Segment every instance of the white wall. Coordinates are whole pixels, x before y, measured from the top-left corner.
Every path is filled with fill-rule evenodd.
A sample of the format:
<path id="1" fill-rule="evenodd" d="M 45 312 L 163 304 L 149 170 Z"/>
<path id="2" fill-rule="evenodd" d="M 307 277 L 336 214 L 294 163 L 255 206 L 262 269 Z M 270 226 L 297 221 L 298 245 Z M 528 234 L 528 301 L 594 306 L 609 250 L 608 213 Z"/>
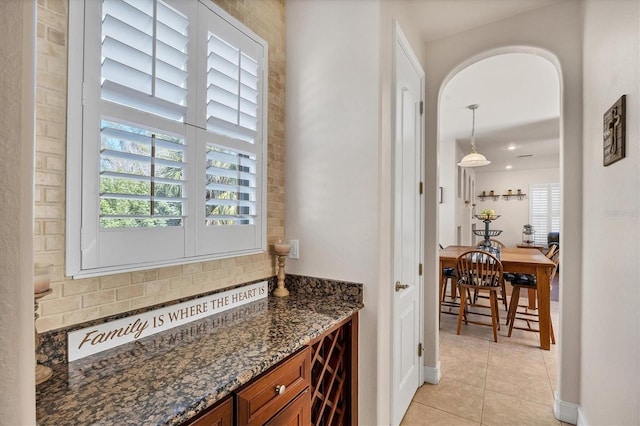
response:
<path id="1" fill-rule="evenodd" d="M 361 424 L 384 424 L 389 422 L 390 350 L 391 238 L 392 234 L 391 149 L 392 136 L 391 111 L 393 20 L 398 19 L 405 35 L 413 46 L 418 46 L 417 35 L 403 1 L 311 0 L 292 0 L 287 3 L 287 23 L 286 190 L 286 239 L 300 239 L 300 260 L 288 260 L 287 271 L 292 273 L 364 283 L 364 308 L 360 315 L 359 413 Z M 420 48 L 414 51 L 420 56 Z"/>
<path id="2" fill-rule="evenodd" d="M 634 425 L 640 424 L 640 314 L 640 281 L 639 277 L 640 241 L 639 211 L 640 175 L 638 166 L 640 161 L 639 85 L 640 67 L 639 59 L 640 13 L 639 2 L 623 0 L 606 1 L 587 0 L 585 6 L 584 45 L 584 264 L 583 281 L 582 350 L 580 424 L 591 425 L 601 424 Z M 627 94 L 626 158 L 607 167 L 602 165 L 603 147 L 603 114 L 623 94 Z"/>
<path id="3" fill-rule="evenodd" d="M 458 168 L 456 164 L 456 149 L 457 145 L 454 140 L 441 140 L 439 144 L 439 186 L 443 188 L 443 202 L 438 206 L 439 220 L 438 224 L 439 230 L 439 244 L 445 247 L 449 245 L 456 244 L 456 216 L 458 196 L 458 189 L 457 178 Z"/>
<path id="4" fill-rule="evenodd" d="M 502 234 L 496 238 L 508 246 L 514 246 L 522 241 L 522 227 L 529 222 L 530 195 L 529 184 L 560 183 L 559 168 L 550 169 L 513 170 L 507 171 L 487 172 L 477 171 L 476 176 L 476 195 L 482 193 L 483 189 L 488 195 L 490 190 L 494 190 L 496 194 L 506 194 L 509 188 L 515 194 L 518 188 L 528 196 L 519 201 L 516 197 L 506 200 L 501 197 L 496 201 L 490 198 L 483 200 L 476 198 L 476 209 L 478 213 L 485 209 L 492 209 L 502 217 L 491 224 L 491 229 L 502 229 Z M 483 226 L 482 222 L 476 221 L 479 228 Z"/>
<path id="5" fill-rule="evenodd" d="M 359 381 L 359 420 L 364 424 L 376 424 L 377 337 L 379 276 L 377 266 L 379 243 L 378 225 L 379 145 L 379 43 L 378 38 L 379 2 L 339 1 L 325 2 L 304 0 L 288 2 L 286 10 L 287 42 L 286 153 L 286 197 L 285 230 L 286 238 L 300 240 L 300 260 L 288 260 L 287 271 L 296 274 L 364 283 L 364 308 L 360 314 Z"/>
<path id="6" fill-rule="evenodd" d="M 561 178 L 561 184 L 564 191 L 562 221 L 563 245 L 574 247 L 574 251 L 563 251 L 562 258 L 563 267 L 560 271 L 564 292 L 572 297 L 563 297 L 559 330 L 562 337 L 559 353 L 559 379 L 557 389 L 558 401 L 577 404 L 579 400 L 580 366 L 580 302 L 582 263 L 582 22 L 582 1 L 567 0 L 457 35 L 427 43 L 424 50 L 425 69 L 427 73 L 426 121 L 427 125 L 426 141 L 427 199 L 436 197 L 438 158 L 438 128 L 433 123 L 438 123 L 438 103 L 442 88 L 451 77 L 468 65 L 495 54 L 514 52 L 532 53 L 547 58 L 558 68 L 561 81 L 561 149 L 560 158 L 561 168 L 566 171 Z M 426 276 L 425 291 L 428 298 L 437 300 L 437 250 L 429 251 L 429 247 L 437 247 L 438 238 L 435 226 L 425 231 L 425 256 Z M 426 338 L 428 342 L 437 342 L 437 320 L 427 315 Z M 428 205 L 426 223 L 438 223 L 438 207 Z M 437 351 L 424 354 L 432 367 L 437 367 Z"/>
<path id="7" fill-rule="evenodd" d="M 35 356 L 33 326 L 34 322 L 33 309 L 33 203 L 35 47 L 35 1 L 12 0 L 0 2 L 0 57 L 2 61 L 0 76 L 0 160 L 0 251 L 0 420 L 2 424 L 35 424 Z"/>

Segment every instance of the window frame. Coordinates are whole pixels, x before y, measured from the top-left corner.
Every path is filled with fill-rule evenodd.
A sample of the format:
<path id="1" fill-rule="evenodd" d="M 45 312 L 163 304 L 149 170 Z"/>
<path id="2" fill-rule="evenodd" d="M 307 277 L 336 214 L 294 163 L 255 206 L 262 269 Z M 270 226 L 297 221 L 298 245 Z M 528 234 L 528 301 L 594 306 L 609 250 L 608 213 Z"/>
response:
<path id="1" fill-rule="evenodd" d="M 90 224 L 99 228 L 99 215 L 95 216 L 100 196 L 97 182 L 93 182 L 93 191 L 90 196 L 83 195 L 83 184 L 89 168 L 89 175 L 99 179 L 99 167 L 95 162 L 95 139 L 85 147 L 86 131 L 96 133 L 94 128 L 86 128 L 83 113 L 98 119 L 97 128 L 101 118 L 110 118 L 110 114 L 101 112 L 102 106 L 87 102 L 87 90 L 91 90 L 91 83 L 85 76 L 85 41 L 89 17 L 85 18 L 85 12 L 93 9 L 82 2 L 71 1 L 69 5 L 67 135 L 67 174 L 65 275 L 77 278 L 95 276 L 213 260 L 265 252 L 267 247 L 267 189 L 268 103 L 268 46 L 267 42 L 212 2 L 200 0 L 191 7 L 189 38 L 189 55 L 194 55 L 189 69 L 187 115 L 183 123 L 177 121 L 159 129 L 166 132 L 182 133 L 186 141 L 185 153 L 187 157 L 184 210 L 182 227 L 184 246 L 183 254 L 176 257 L 175 252 L 168 257 L 109 266 L 83 267 L 83 256 L 89 255 L 94 243 L 87 232 L 86 209 L 93 209 L 90 215 L 98 220 Z M 210 13 L 217 19 L 222 19 L 243 37 L 260 46 L 262 50 L 259 93 L 258 130 L 254 149 L 257 154 L 256 218 L 251 246 L 240 247 L 236 244 L 230 249 L 226 249 L 226 241 L 232 241 L 236 233 L 229 229 L 214 234 L 221 235 L 226 239 L 218 244 L 218 251 L 203 253 L 199 239 L 205 225 L 197 222 L 203 217 L 205 197 L 198 198 L 195 194 L 201 193 L 199 186 L 203 181 L 204 162 L 197 154 L 211 137 L 203 137 L 212 133 L 202 126 L 201 111 L 207 107 L 200 105 L 201 99 L 202 68 L 206 68 L 207 58 L 201 56 L 200 43 L 207 43 L 200 39 L 202 32 L 200 27 L 203 13 Z M 168 227 L 160 228 L 119 228 L 131 233 L 145 232 L 156 235 L 166 232 Z M 134 122 L 141 127 L 155 127 L 159 120 L 155 116 L 141 112 L 138 117 L 145 116 L 150 119 Z M 100 91 L 100 70 L 97 76 L 93 74 L 93 90 Z M 102 101 L 98 93 L 98 102 L 103 104 L 108 101 Z M 100 57 L 101 48 L 99 44 L 96 48 Z M 91 162 L 95 165 L 92 173 Z M 99 238 L 100 228 L 96 232 Z"/>

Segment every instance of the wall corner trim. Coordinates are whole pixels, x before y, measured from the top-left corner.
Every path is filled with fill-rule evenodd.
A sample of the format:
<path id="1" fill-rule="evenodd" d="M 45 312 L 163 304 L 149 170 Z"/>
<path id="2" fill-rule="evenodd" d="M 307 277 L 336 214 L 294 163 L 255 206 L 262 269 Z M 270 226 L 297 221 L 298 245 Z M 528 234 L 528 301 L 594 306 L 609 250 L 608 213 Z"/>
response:
<path id="1" fill-rule="evenodd" d="M 557 391 L 554 396 L 554 416 L 560 421 L 572 424 L 581 425 L 578 420 L 580 419 L 579 412 L 580 410 L 578 405 L 560 400 Z M 586 425 L 586 423 L 582 423 L 582 425 Z"/>
<path id="2" fill-rule="evenodd" d="M 436 367 L 424 366 L 423 365 L 424 381 L 425 383 L 434 384 L 438 384 L 441 377 L 441 373 L 440 362 L 438 361 Z"/>

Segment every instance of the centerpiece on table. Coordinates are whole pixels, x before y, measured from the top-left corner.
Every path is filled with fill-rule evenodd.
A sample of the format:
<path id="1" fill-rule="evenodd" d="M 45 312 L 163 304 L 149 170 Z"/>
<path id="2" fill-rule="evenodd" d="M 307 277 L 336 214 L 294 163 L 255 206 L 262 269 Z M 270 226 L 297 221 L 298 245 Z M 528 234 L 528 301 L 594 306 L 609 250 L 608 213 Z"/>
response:
<path id="1" fill-rule="evenodd" d="M 484 209 L 479 214 L 475 215 L 476 218 L 483 221 L 485 225 L 483 229 L 478 230 L 478 229 L 472 230 L 476 236 L 481 236 L 484 238 L 481 245 L 486 248 L 491 247 L 490 238 L 500 235 L 503 230 L 489 229 L 490 223 L 500 217 L 500 215 L 496 215 L 494 209 Z"/>

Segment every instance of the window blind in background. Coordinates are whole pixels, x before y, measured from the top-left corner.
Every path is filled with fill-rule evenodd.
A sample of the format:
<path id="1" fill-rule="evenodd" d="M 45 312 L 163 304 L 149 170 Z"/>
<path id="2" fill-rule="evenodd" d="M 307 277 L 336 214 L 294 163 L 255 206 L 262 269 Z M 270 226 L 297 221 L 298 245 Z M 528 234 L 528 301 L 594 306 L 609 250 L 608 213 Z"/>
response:
<path id="1" fill-rule="evenodd" d="M 530 218 L 529 222 L 534 228 L 535 232 L 534 236 L 535 244 L 546 245 L 549 232 L 560 232 L 560 186 L 557 182 L 551 184 L 534 184 L 530 185 Z"/>

